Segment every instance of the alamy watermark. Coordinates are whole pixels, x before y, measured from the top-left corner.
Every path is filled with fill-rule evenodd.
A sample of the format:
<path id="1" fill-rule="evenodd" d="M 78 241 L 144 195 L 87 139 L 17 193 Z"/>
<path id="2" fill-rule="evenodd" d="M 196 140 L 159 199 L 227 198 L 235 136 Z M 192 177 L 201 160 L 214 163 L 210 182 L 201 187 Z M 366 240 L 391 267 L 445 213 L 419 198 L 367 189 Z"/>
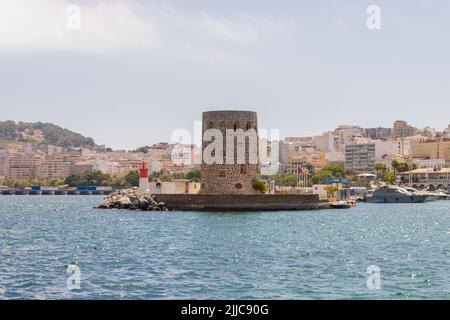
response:
<path id="1" fill-rule="evenodd" d="M 366 283 L 368 289 L 373 290 L 377 290 L 381 289 L 381 271 L 379 266 L 375 265 L 372 265 L 367 268 L 367 275 L 368 275 Z"/>
<path id="2" fill-rule="evenodd" d="M 370 5 L 369 7 L 368 5 L 366 12 L 369 16 L 367 18 L 366 25 L 369 30 L 380 30 L 381 28 L 381 9 L 379 6 L 375 5 Z"/>
<path id="3" fill-rule="evenodd" d="M 67 16 L 66 25 L 69 30 L 80 30 L 81 28 L 81 10 L 80 6 L 76 5 L 70 5 L 66 10 Z"/>
<path id="4" fill-rule="evenodd" d="M 68 290 L 76 290 L 81 289 L 81 272 L 80 267 L 74 264 L 69 264 L 65 272 L 69 275 L 66 280 L 66 286 Z"/>
<path id="5" fill-rule="evenodd" d="M 171 154 L 171 158 L 174 163 L 195 164 L 232 164 L 266 165 L 265 170 L 267 174 L 275 174 L 279 168 L 279 129 L 273 129 L 269 130 L 265 129 L 245 128 L 225 129 L 209 128 L 204 130 L 202 135 L 201 121 L 194 122 L 194 132 L 193 136 L 189 130 L 182 128 L 174 130 L 171 135 L 171 142 L 175 144 Z M 270 155 L 268 145 L 270 139 Z M 192 148 L 188 146 L 195 146 L 198 148 Z"/>

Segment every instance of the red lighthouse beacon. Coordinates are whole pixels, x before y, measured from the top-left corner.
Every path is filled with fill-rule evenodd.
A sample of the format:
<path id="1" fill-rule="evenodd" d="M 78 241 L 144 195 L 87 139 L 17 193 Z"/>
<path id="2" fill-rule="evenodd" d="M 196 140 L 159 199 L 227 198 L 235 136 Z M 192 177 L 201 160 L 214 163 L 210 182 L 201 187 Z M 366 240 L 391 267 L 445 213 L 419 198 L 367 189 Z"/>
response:
<path id="1" fill-rule="evenodd" d="M 139 170 L 139 189 L 141 192 L 145 192 L 149 191 L 148 171 L 148 167 L 146 166 L 144 161 L 142 162 L 142 166 Z"/>

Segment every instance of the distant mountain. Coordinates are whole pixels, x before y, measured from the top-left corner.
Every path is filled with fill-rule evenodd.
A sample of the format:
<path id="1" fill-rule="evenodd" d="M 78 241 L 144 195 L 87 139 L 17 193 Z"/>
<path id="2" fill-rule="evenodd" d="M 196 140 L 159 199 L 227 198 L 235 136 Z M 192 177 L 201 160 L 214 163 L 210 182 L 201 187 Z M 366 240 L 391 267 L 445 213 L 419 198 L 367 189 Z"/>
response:
<path id="1" fill-rule="evenodd" d="M 0 121 L 0 140 L 27 142 L 32 142 L 38 144 L 46 144 L 64 147 L 82 147 L 93 148 L 97 147 L 93 139 L 74 132 L 51 123 L 35 122 L 31 123 L 8 121 Z"/>

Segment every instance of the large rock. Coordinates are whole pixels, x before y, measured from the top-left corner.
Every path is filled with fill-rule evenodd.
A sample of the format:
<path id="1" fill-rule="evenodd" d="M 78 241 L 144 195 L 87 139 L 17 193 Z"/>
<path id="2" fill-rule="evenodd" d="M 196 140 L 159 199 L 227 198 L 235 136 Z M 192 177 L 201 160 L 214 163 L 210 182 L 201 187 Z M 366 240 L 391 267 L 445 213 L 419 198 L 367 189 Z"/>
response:
<path id="1" fill-rule="evenodd" d="M 149 202 L 143 197 L 142 197 L 137 201 L 139 201 L 138 204 L 139 209 L 143 210 L 147 210 L 149 206 Z"/>
<path id="2" fill-rule="evenodd" d="M 151 195 L 147 192 L 140 192 L 137 187 L 130 189 L 125 189 L 116 191 L 106 196 L 103 200 L 97 207 L 101 209 L 109 209 L 113 208 L 122 209 L 134 210 L 151 211 L 151 210 L 158 211 L 166 211 L 168 210 L 164 202 L 159 203 L 155 200 L 154 195 Z"/>
<path id="3" fill-rule="evenodd" d="M 122 197 L 118 199 L 117 203 L 123 206 L 130 206 L 132 203 L 130 199 L 126 196 L 122 196 Z"/>

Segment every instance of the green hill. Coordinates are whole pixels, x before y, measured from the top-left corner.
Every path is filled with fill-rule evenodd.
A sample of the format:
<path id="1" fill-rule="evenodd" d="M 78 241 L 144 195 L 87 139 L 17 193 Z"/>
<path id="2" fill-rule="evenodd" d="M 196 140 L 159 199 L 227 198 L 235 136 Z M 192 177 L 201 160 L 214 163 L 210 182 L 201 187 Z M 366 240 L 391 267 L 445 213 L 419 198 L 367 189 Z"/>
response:
<path id="1" fill-rule="evenodd" d="M 46 144 L 64 147 L 84 147 L 93 148 L 97 146 L 92 138 L 84 136 L 80 134 L 58 126 L 51 123 L 34 122 L 32 123 L 8 121 L 0 121 L 0 140 L 27 142 L 32 142 L 38 144 Z"/>

